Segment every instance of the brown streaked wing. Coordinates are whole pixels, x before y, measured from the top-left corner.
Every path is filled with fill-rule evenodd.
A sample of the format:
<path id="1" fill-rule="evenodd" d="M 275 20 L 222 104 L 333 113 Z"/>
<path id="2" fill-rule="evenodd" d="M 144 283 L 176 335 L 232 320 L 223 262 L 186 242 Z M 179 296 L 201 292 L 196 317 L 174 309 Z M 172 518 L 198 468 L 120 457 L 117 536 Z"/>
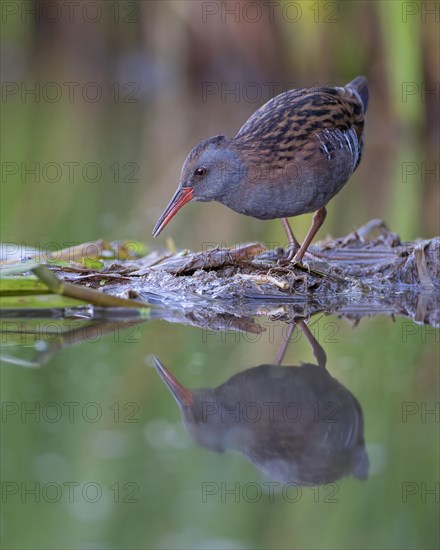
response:
<path id="1" fill-rule="evenodd" d="M 362 136 L 364 117 L 362 107 L 356 97 L 348 88 L 311 88 L 303 90 L 292 90 L 275 97 L 255 112 L 242 127 L 235 138 L 241 147 L 249 150 L 253 148 L 271 150 L 284 150 L 293 153 L 303 147 L 309 142 L 314 139 L 316 134 L 325 129 L 338 129 L 342 131 L 354 128 L 358 137 Z"/>

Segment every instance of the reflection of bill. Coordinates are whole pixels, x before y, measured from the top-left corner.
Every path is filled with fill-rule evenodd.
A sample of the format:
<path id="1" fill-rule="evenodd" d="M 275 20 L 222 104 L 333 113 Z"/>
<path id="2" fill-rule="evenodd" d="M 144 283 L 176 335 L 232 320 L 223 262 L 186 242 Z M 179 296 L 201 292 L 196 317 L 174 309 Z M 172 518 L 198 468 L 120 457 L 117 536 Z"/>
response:
<path id="1" fill-rule="evenodd" d="M 299 325 L 310 342 L 318 364 L 303 364 L 299 366 L 279 366 L 286 350 L 284 345 L 274 365 L 262 365 L 248 369 L 232 377 L 217 388 L 191 390 L 184 388 L 155 357 L 155 367 L 179 404 L 185 426 L 198 444 L 217 452 L 233 449 L 243 454 L 271 479 L 307 485 L 331 482 L 349 474 L 362 479 L 368 476 L 369 463 L 364 443 L 362 410 L 356 398 L 327 372 L 325 352 L 302 321 Z"/>

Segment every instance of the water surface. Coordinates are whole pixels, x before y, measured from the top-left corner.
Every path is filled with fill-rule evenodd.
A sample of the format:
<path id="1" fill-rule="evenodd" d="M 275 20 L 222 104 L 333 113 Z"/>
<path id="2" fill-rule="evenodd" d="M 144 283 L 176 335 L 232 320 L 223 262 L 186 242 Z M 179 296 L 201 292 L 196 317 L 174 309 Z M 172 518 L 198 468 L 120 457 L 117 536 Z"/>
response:
<path id="1" fill-rule="evenodd" d="M 379 315 L 358 320 L 318 314 L 289 334 L 289 322 L 261 317 L 243 333 L 230 323 L 217 330 L 161 321 L 96 323 L 84 330 L 85 319 L 10 319 L 3 321 L 2 408 L 2 480 L 3 544 L 9 548 L 437 548 L 439 543 L 439 334 L 434 328 L 405 319 Z M 156 355 L 169 375 L 160 374 L 152 365 Z M 280 367 L 280 347 L 289 339 Z"/>

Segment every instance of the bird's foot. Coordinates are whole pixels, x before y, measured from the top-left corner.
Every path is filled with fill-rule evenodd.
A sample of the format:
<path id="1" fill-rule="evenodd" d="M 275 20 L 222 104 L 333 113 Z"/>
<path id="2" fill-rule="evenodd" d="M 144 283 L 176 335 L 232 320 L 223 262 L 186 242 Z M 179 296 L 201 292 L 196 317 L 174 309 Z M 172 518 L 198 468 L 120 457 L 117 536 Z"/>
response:
<path id="1" fill-rule="evenodd" d="M 304 257 L 307 253 L 307 249 L 304 249 L 301 247 L 295 251 L 294 252 L 294 253 L 290 252 L 288 258 L 291 264 L 296 265 L 294 264 L 302 263 Z"/>
<path id="2" fill-rule="evenodd" d="M 298 252 L 300 248 L 300 247 L 292 243 L 286 248 L 287 255 L 283 259 L 287 260 L 288 262 L 292 262 L 294 258 Z"/>
<path id="3" fill-rule="evenodd" d="M 311 251 L 301 251 L 301 248 L 293 245 L 290 245 L 287 249 L 287 256 L 279 259 L 277 263 L 281 267 L 289 267 L 291 268 L 297 266 L 308 271 L 310 273 L 311 269 L 308 261 L 303 259 L 306 257 L 310 257 L 311 260 L 319 258 Z"/>
<path id="4" fill-rule="evenodd" d="M 302 261 L 301 259 L 297 259 L 293 256 L 292 259 L 286 258 L 282 258 L 278 260 L 277 265 L 281 267 L 284 267 L 293 268 L 296 266 L 307 269 L 310 273 L 310 267 L 308 262 L 306 261 Z"/>
<path id="5" fill-rule="evenodd" d="M 306 269 L 310 275 L 311 271 L 310 266 L 308 262 L 305 260 L 301 262 L 298 261 L 294 263 L 297 265 L 300 265 Z"/>
<path id="6" fill-rule="evenodd" d="M 281 258 L 277 261 L 277 265 L 281 267 L 284 267 L 290 265 L 290 261 L 286 258 Z"/>

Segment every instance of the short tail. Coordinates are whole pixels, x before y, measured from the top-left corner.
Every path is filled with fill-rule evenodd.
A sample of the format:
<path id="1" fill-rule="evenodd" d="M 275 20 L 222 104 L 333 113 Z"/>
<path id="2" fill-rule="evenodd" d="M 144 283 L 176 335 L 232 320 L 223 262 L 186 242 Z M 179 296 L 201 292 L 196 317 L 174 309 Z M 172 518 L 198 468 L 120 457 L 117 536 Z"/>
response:
<path id="1" fill-rule="evenodd" d="M 366 111 L 368 103 L 369 96 L 368 87 L 368 82 L 366 77 L 362 76 L 358 76 L 353 80 L 347 84 L 346 84 L 345 88 L 349 88 L 355 91 L 359 97 L 362 103 L 364 112 Z"/>

